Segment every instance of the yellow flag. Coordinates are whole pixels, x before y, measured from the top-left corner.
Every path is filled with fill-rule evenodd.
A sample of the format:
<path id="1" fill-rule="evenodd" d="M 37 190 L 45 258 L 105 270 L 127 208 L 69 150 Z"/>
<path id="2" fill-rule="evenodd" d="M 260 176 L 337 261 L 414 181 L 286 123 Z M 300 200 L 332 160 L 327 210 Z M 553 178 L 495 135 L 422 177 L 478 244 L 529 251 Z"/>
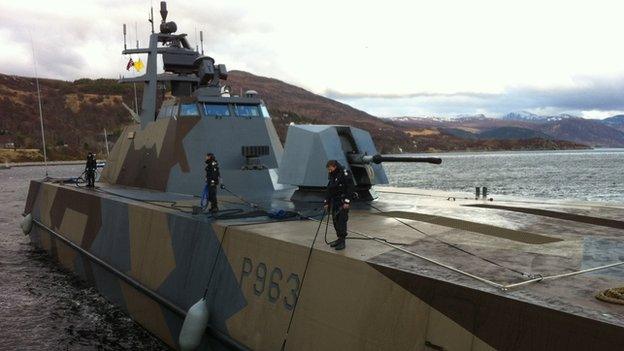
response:
<path id="1" fill-rule="evenodd" d="M 140 58 L 135 62 L 134 63 L 134 68 L 135 68 L 137 72 L 139 72 L 143 69 L 144 65 L 142 60 Z"/>

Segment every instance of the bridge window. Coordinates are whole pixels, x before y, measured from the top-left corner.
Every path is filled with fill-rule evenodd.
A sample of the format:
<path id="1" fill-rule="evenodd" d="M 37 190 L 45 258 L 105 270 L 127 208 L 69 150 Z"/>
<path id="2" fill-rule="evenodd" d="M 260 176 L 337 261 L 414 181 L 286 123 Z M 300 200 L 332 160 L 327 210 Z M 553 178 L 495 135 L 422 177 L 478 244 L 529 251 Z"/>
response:
<path id="1" fill-rule="evenodd" d="M 218 104 L 204 103 L 203 106 L 203 111 L 205 116 L 215 116 L 219 117 L 230 116 L 230 112 L 229 107 L 227 104 Z"/>
<path id="2" fill-rule="evenodd" d="M 260 106 L 256 105 L 236 104 L 235 107 L 236 115 L 240 117 L 259 117 L 261 116 L 259 107 Z"/>
<path id="3" fill-rule="evenodd" d="M 266 118 L 270 118 L 270 115 L 268 110 L 266 106 L 264 105 L 260 105 L 260 107 L 262 112 L 262 116 Z"/>
<path id="4" fill-rule="evenodd" d="M 199 110 L 197 104 L 193 103 L 188 103 L 190 104 L 181 104 L 179 113 L 180 117 L 190 117 L 199 116 Z"/>

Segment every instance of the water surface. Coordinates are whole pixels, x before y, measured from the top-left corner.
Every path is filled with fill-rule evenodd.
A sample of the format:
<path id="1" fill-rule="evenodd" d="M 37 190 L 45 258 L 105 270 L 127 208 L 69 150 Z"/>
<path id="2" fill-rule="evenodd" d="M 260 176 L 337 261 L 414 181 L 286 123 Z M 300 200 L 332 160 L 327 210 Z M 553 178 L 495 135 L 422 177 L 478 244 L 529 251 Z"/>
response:
<path id="1" fill-rule="evenodd" d="M 569 199 L 624 203 L 624 149 L 598 149 L 594 150 L 558 151 L 508 152 L 478 152 L 446 153 L 438 154 L 443 160 L 442 165 L 418 164 L 384 164 L 391 186 L 425 188 L 452 191 L 465 191 L 473 193 L 476 186 L 486 186 L 493 197 L 497 194 L 534 198 Z"/>
<path id="2" fill-rule="evenodd" d="M 166 346 L 143 329 L 118 308 L 108 302 L 93 288 L 88 286 L 53 262 L 44 251 L 35 249 L 19 228 L 30 179 L 41 179 L 45 174 L 42 167 L 16 167 L 8 170 L 0 170 L 0 239 L 0 350 L 168 350 Z M 55 166 L 49 168 L 50 176 L 78 176 L 85 166 Z"/>

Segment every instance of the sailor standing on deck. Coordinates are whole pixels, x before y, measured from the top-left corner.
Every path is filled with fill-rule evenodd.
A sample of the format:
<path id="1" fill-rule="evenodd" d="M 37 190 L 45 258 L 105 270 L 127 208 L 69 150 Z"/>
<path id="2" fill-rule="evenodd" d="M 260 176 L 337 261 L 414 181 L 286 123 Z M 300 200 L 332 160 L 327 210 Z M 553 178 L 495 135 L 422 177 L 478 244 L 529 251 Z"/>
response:
<path id="1" fill-rule="evenodd" d="M 97 167 L 97 163 L 95 155 L 89 151 L 86 162 L 85 170 L 87 185 L 88 188 L 92 188 L 94 187 L 95 179 L 95 174 Z"/>
<path id="2" fill-rule="evenodd" d="M 205 170 L 206 172 L 206 181 L 208 192 L 208 200 L 210 203 L 210 212 L 218 212 L 217 195 L 217 186 L 219 183 L 220 178 L 219 165 L 213 153 L 207 153 L 205 162 L 206 164 Z"/>
<path id="3" fill-rule="evenodd" d="M 334 160 L 329 160 L 326 165 L 329 179 L 326 192 L 325 209 L 329 209 L 332 217 L 333 223 L 338 239 L 331 243 L 330 246 L 335 248 L 335 250 L 343 250 L 345 247 L 345 239 L 347 235 L 347 225 L 349 209 L 354 192 L 354 183 L 350 171 L 342 167 L 338 161 Z"/>

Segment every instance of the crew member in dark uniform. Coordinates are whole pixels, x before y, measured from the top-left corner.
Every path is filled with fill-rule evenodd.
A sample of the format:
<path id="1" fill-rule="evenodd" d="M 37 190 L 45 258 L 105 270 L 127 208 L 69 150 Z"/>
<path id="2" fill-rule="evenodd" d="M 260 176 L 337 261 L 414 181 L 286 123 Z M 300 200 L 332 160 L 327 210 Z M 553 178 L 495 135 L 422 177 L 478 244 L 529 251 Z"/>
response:
<path id="1" fill-rule="evenodd" d="M 329 209 L 332 217 L 333 223 L 338 239 L 329 244 L 337 250 L 343 250 L 345 247 L 345 239 L 347 235 L 347 225 L 349 209 L 354 192 L 354 182 L 350 171 L 342 167 L 338 161 L 334 160 L 329 160 L 326 165 L 328 173 L 328 182 L 325 203 L 325 209 Z"/>
<path id="2" fill-rule="evenodd" d="M 206 173 L 206 181 L 208 188 L 208 200 L 210 203 L 210 212 L 218 212 L 217 195 L 217 186 L 219 183 L 220 178 L 219 165 L 213 153 L 208 153 L 206 156 L 206 165 L 205 169 Z"/>
<path id="3" fill-rule="evenodd" d="M 95 179 L 95 174 L 97 167 L 97 163 L 96 159 L 95 154 L 89 152 L 87 156 L 86 164 L 85 169 L 86 180 L 87 182 L 87 187 L 92 188 L 94 187 Z"/>

